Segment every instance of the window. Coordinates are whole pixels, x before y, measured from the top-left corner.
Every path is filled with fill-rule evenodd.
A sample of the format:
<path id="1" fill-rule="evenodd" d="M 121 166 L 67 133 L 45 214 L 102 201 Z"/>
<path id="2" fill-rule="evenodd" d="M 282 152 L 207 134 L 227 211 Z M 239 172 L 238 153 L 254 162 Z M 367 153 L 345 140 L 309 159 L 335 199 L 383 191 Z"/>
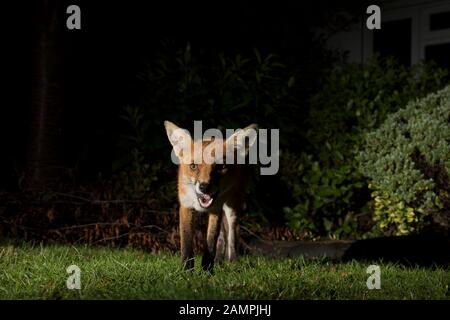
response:
<path id="1" fill-rule="evenodd" d="M 402 64 L 407 66 L 411 65 L 411 31 L 412 19 L 408 18 L 407 19 L 388 21 L 381 24 L 381 30 L 374 30 L 373 37 L 373 51 L 380 54 L 381 57 L 394 56 Z"/>
<path id="2" fill-rule="evenodd" d="M 450 43 L 446 43 L 442 44 L 439 44 L 429 45 L 425 47 L 425 59 L 428 61 L 433 61 L 440 67 L 450 70 Z"/>
<path id="3" fill-rule="evenodd" d="M 431 14 L 429 18 L 429 25 L 430 31 L 435 31 L 445 29 L 449 29 L 450 27 L 450 11 L 446 11 L 448 12 L 443 12 Z"/>

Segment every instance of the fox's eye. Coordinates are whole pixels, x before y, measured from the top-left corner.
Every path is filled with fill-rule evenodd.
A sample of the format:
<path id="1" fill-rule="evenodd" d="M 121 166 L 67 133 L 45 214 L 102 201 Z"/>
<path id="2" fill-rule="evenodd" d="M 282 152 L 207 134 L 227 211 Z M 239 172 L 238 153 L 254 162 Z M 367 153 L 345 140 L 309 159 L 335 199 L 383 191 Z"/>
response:
<path id="1" fill-rule="evenodd" d="M 190 169 L 192 170 L 196 170 L 197 168 L 197 164 L 193 163 L 191 164 L 190 165 Z"/>

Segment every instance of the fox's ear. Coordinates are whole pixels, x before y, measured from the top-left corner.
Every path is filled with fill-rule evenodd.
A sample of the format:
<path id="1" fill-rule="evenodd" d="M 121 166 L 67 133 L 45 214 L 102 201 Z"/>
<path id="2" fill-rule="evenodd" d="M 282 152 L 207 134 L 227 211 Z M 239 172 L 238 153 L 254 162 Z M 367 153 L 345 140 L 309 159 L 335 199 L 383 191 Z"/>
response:
<path id="1" fill-rule="evenodd" d="M 227 152 L 232 152 L 236 151 L 239 158 L 240 157 L 245 157 L 250 149 L 256 141 L 257 133 L 257 124 L 252 124 L 243 129 L 239 129 L 225 141 L 226 148 Z"/>
<path id="2" fill-rule="evenodd" d="M 169 121 L 164 121 L 164 125 L 166 130 L 167 135 L 177 157 L 181 158 L 183 154 L 183 150 L 190 147 L 191 141 L 191 137 L 188 131 L 179 127 L 173 123 Z"/>

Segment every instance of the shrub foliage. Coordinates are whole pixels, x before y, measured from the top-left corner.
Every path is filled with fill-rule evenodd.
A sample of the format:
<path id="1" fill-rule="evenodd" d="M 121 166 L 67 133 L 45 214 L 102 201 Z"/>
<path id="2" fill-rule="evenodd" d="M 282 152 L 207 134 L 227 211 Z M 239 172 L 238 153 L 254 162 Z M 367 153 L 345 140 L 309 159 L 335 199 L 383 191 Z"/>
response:
<path id="1" fill-rule="evenodd" d="M 449 214 L 450 202 L 450 86 L 447 87 L 422 99 L 413 101 L 404 108 L 389 116 L 380 128 L 368 134 L 366 138 L 364 148 L 360 153 L 358 158 L 361 170 L 370 180 L 375 212 L 374 217 L 380 229 L 388 230 L 396 234 L 406 234 L 423 228 L 430 219 L 430 215 Z"/>
<path id="2" fill-rule="evenodd" d="M 350 64 L 337 68 L 326 77 L 322 89 L 310 99 L 308 122 L 308 131 L 306 135 L 307 146 L 303 154 L 284 153 L 282 164 L 285 170 L 282 178 L 288 186 L 297 204 L 284 209 L 290 226 L 299 229 L 309 229 L 310 234 L 329 235 L 336 237 L 354 235 L 360 220 L 361 228 L 370 231 L 371 224 L 362 222 L 370 219 L 371 211 L 368 203 L 370 196 L 366 178 L 361 174 L 356 157 L 364 144 L 364 134 L 380 126 L 389 114 L 406 105 L 411 100 L 442 88 L 446 73 L 427 64 L 408 67 L 400 65 L 393 59 L 381 59 L 376 57 L 366 65 Z M 362 219 L 355 219 L 356 215 Z"/>

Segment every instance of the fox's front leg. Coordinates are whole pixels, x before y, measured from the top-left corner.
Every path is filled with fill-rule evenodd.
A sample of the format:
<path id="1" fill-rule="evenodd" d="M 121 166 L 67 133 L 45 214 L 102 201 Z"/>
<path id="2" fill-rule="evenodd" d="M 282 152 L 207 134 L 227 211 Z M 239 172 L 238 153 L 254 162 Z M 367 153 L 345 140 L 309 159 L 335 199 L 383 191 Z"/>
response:
<path id="1" fill-rule="evenodd" d="M 181 206 L 179 211 L 180 225 L 180 234 L 181 250 L 182 264 L 185 269 L 194 269 L 193 239 L 193 211 L 185 207 Z"/>
<path id="2" fill-rule="evenodd" d="M 226 251 L 227 257 L 229 261 L 235 261 L 237 257 L 236 247 L 237 239 L 236 240 L 237 232 L 237 214 L 235 209 L 228 205 L 224 203 L 223 209 L 227 223 L 226 226 L 227 233 L 226 234 Z"/>
<path id="3" fill-rule="evenodd" d="M 207 235 L 206 244 L 206 249 L 203 256 L 202 261 L 202 267 L 204 270 L 212 272 L 214 264 L 214 258 L 215 260 L 217 242 L 221 227 L 221 223 L 222 213 L 209 212 L 208 223 Z"/>
<path id="4" fill-rule="evenodd" d="M 223 261 L 225 257 L 226 247 L 226 231 L 225 226 L 226 222 L 226 218 L 222 214 L 222 219 L 221 226 L 218 238 L 216 247 L 216 251 L 215 262 L 221 262 Z"/>

